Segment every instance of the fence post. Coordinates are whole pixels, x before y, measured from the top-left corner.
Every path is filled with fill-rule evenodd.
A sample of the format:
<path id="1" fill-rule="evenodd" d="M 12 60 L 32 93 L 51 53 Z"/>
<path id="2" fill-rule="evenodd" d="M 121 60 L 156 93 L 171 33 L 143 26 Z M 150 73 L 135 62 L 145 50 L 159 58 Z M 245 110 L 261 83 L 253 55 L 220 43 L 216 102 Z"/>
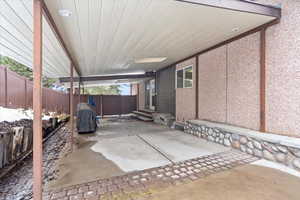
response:
<path id="1" fill-rule="evenodd" d="M 78 86 L 79 94 L 79 103 L 81 103 L 81 85 L 80 76 L 79 78 L 79 88 Z"/>
<path id="2" fill-rule="evenodd" d="M 41 83 L 42 79 L 42 0 L 34 0 L 33 3 L 33 72 L 34 76 L 33 87 L 33 109 L 34 113 L 33 128 L 33 200 L 42 200 L 42 194 L 43 176 L 42 172 L 43 164 L 42 151 L 43 153 L 42 146 L 42 87 Z"/>
<path id="3" fill-rule="evenodd" d="M 101 108 L 101 115 L 102 119 L 104 115 L 103 108 L 103 95 L 100 96 L 101 102 L 101 106 L 100 104 Z"/>
<path id="4" fill-rule="evenodd" d="M 69 92 L 70 96 L 70 117 L 71 133 L 71 152 L 73 152 L 73 148 L 74 132 L 74 96 L 73 91 L 74 93 L 73 88 L 73 72 L 74 70 L 73 63 L 71 63 L 70 68 L 70 75 L 71 79 L 70 84 L 70 94 Z"/>
<path id="5" fill-rule="evenodd" d="M 69 113 L 65 111 L 67 110 L 65 109 L 69 106 L 66 106 L 67 104 L 66 94 L 62 94 L 64 95 L 60 95 L 60 99 L 63 100 L 64 104 L 61 105 L 61 112 L 64 113 Z"/>
<path id="6" fill-rule="evenodd" d="M 24 108 L 27 109 L 27 97 L 28 99 L 27 94 L 27 80 L 28 79 L 24 78 L 25 86 L 24 84 L 25 92 L 25 99 Z"/>
<path id="7" fill-rule="evenodd" d="M 43 97 L 45 105 L 44 103 L 45 108 L 44 106 L 45 112 L 48 112 L 47 99 L 47 89 L 43 88 L 43 93 L 44 97 Z"/>
<path id="8" fill-rule="evenodd" d="M 123 111 L 123 107 L 122 96 L 120 94 L 120 107 L 121 105 L 120 114 L 120 118 L 122 115 Z"/>
<path id="9" fill-rule="evenodd" d="M 138 108 L 136 108 L 138 112 L 139 108 L 139 95 L 140 91 L 139 90 L 139 85 L 141 84 L 138 84 L 136 85 L 137 89 L 136 97 L 137 101 L 136 105 L 138 105 L 136 107 Z"/>
<path id="10" fill-rule="evenodd" d="M 7 67 L 4 68 L 5 82 L 5 107 L 9 106 L 8 105 L 8 89 L 7 86 L 8 88 L 7 80 L 8 82 L 7 77 Z"/>

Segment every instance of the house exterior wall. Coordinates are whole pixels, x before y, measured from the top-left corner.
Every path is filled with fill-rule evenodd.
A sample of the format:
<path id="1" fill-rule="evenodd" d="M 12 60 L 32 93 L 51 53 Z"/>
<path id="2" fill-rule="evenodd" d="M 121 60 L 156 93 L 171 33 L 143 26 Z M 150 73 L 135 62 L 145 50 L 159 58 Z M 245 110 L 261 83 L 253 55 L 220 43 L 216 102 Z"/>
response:
<path id="1" fill-rule="evenodd" d="M 192 65 L 193 67 L 193 87 L 191 88 L 176 88 L 176 120 L 179 121 L 183 122 L 187 120 L 194 119 L 195 119 L 196 113 L 196 85 L 196 75 L 195 77 L 196 69 L 196 58 L 192 58 L 176 65 L 176 70 L 182 69 L 185 67 Z M 176 74 L 175 72 L 174 77 Z"/>
<path id="2" fill-rule="evenodd" d="M 176 97 L 175 82 L 175 71 L 176 69 L 174 65 L 173 67 L 169 67 L 160 71 L 157 72 L 156 80 L 157 88 L 157 112 L 164 113 L 170 113 L 175 116 L 175 107 L 176 109 L 175 101 Z"/>
<path id="3" fill-rule="evenodd" d="M 138 91 L 138 84 L 131 84 L 131 88 L 130 93 L 132 95 L 137 95 Z"/>
<path id="4" fill-rule="evenodd" d="M 200 55 L 199 56 L 199 63 L 198 108 L 199 118 L 233 125 L 247 128 L 255 130 L 259 130 L 260 122 L 260 31 Z M 300 2 L 292 0 L 282 1 L 282 17 L 280 23 L 267 28 L 266 35 L 266 132 L 270 132 L 278 134 L 300 137 L 300 66 L 300 19 Z M 189 65 L 193 65 L 193 88 L 176 88 L 176 121 L 184 121 L 196 118 L 196 84 L 196 68 L 195 57 L 176 65 L 176 70 L 181 69 Z M 163 107 L 163 103 L 159 102 L 159 107 Z M 169 72 L 175 77 L 176 72 Z M 269 0 L 271 3 L 276 1 Z"/>
<path id="5" fill-rule="evenodd" d="M 300 53 L 300 36 L 300 1 L 288 0 L 286 1 L 281 1 L 282 11 L 282 17 L 280 23 L 269 27 L 266 32 L 266 131 L 278 134 L 300 137 L 300 98 Z M 260 104 L 259 100 L 260 94 L 260 48 L 260 33 L 256 33 L 226 45 L 228 49 L 227 54 L 227 94 L 226 119 L 225 123 L 257 130 L 259 130 L 260 119 L 259 115 L 260 109 Z M 205 81 L 204 74 L 208 75 L 209 72 L 204 72 L 201 68 L 201 62 L 212 67 L 212 71 L 215 71 L 215 63 L 222 63 L 223 57 L 219 55 L 219 59 L 215 60 L 204 54 L 199 56 L 199 117 L 202 119 L 208 119 L 213 121 L 224 122 L 224 118 L 217 116 L 217 110 L 222 110 L 220 105 L 215 108 L 208 109 L 206 106 L 212 107 L 206 102 L 217 102 L 214 104 L 219 104 L 224 105 L 222 101 L 208 96 L 202 97 L 208 90 L 201 91 L 205 85 L 209 85 L 209 81 Z M 213 94 L 220 87 L 219 82 L 215 82 L 209 89 Z M 276 1 L 267 1 L 272 4 L 277 5 Z M 216 49 L 211 51 L 211 54 L 217 54 Z M 218 92 L 222 97 L 223 93 L 220 88 Z M 222 81 L 222 75 L 218 76 Z"/>
<path id="6" fill-rule="evenodd" d="M 300 56 L 300 1 L 290 0 L 281 1 L 282 5 L 282 18 L 280 23 L 268 28 L 266 34 L 266 66 L 267 70 L 266 75 L 267 86 L 266 91 L 266 97 L 267 101 L 266 108 L 266 121 L 267 131 L 285 135 L 291 135 L 300 137 Z"/>
<path id="7" fill-rule="evenodd" d="M 210 51 L 199 56 L 199 68 L 198 72 L 199 82 L 199 103 L 199 118 L 211 121 L 222 122 L 226 122 L 226 96 L 227 98 L 226 89 L 226 64 L 227 50 L 226 46 L 224 46 L 211 51 Z"/>
<path id="8" fill-rule="evenodd" d="M 256 33 L 243 38 L 203 54 L 199 55 L 199 109 L 199 119 L 202 119 L 230 124 L 252 129 L 259 130 L 260 120 L 259 112 L 260 110 L 260 102 L 259 98 L 260 86 L 260 33 Z"/>
<path id="9" fill-rule="evenodd" d="M 255 130 L 259 130 L 260 126 L 260 33 L 256 33 L 243 38 L 228 44 L 227 46 L 228 50 L 227 55 L 228 63 L 227 65 L 228 69 L 228 73 L 227 77 L 228 81 L 227 96 L 227 123 Z"/>
<path id="10" fill-rule="evenodd" d="M 139 109 L 145 109 L 145 82 L 140 82 L 138 85 L 139 89 L 138 90 L 138 97 L 139 95 L 138 105 Z"/>

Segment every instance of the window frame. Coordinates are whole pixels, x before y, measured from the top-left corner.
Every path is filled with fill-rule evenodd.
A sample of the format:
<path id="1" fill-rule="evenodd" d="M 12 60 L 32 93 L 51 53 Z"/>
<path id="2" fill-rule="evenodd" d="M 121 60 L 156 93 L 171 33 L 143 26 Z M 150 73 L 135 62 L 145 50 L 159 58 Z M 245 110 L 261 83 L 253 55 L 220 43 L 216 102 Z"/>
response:
<path id="1" fill-rule="evenodd" d="M 183 87 L 181 88 L 193 88 L 193 78 L 194 74 L 193 65 L 188 65 L 180 69 L 176 69 L 175 78 L 175 83 L 176 89 L 181 89 L 177 87 L 177 80 L 178 82 L 177 77 L 177 72 L 182 70 L 183 72 L 182 85 Z M 185 72 L 187 68 L 191 68 L 190 67 L 192 68 L 192 83 L 190 87 L 185 87 L 185 78 L 186 80 L 185 76 Z"/>

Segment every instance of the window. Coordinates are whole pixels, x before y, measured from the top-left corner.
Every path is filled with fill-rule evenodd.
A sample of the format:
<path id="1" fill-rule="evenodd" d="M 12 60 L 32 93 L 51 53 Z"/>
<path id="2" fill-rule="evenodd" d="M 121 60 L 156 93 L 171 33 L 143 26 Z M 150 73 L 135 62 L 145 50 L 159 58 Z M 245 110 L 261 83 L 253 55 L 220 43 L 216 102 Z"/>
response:
<path id="1" fill-rule="evenodd" d="M 193 86 L 193 67 L 191 66 L 189 66 L 181 70 L 177 70 L 176 74 L 176 78 L 177 88 L 192 88 Z"/>
<path id="2" fill-rule="evenodd" d="M 193 70 L 191 65 L 190 67 L 184 69 L 184 88 L 191 88 L 193 84 L 191 83 L 193 83 L 192 74 Z"/>
<path id="3" fill-rule="evenodd" d="M 178 72 L 177 70 L 177 88 L 183 88 L 183 70 L 179 70 Z"/>

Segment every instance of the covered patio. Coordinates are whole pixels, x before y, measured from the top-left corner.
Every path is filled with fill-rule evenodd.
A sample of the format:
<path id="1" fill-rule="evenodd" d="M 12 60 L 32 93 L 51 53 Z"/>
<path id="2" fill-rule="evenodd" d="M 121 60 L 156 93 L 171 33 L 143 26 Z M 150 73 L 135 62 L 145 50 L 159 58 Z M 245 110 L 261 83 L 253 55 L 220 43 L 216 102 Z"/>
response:
<path id="1" fill-rule="evenodd" d="M 173 129 L 150 123 L 138 121 L 130 117 L 124 118 L 110 118 L 102 120 L 102 124 L 94 134 L 76 135 L 77 147 L 73 154 L 69 155 L 60 162 L 59 167 L 62 167 L 61 174 L 58 180 L 49 183 L 51 188 L 58 188 L 70 186 L 86 182 L 90 182 L 101 179 L 106 179 L 152 168 L 156 168 L 177 163 L 196 158 L 223 152 L 229 152 L 230 148 L 215 144 L 212 144 L 204 140 L 194 140 L 194 137 Z"/>
<path id="2" fill-rule="evenodd" d="M 258 69 L 259 83 L 257 88 L 259 95 L 257 104 L 259 116 L 258 131 L 266 132 L 266 32 L 267 28 L 279 23 L 281 17 L 281 8 L 249 1 L 229 0 L 214 1 L 204 0 L 122 0 L 118 1 L 104 0 L 73 1 L 69 0 L 0 1 L 0 21 L 1 26 L 0 53 L 28 66 L 32 67 L 34 73 L 33 92 L 33 108 L 34 112 L 33 129 L 34 133 L 33 154 L 33 200 L 49 199 L 176 199 L 179 195 L 183 199 L 212 198 L 213 189 L 206 186 L 216 184 L 218 188 L 227 187 L 226 183 L 229 179 L 228 193 L 249 177 L 253 178 L 245 190 L 254 195 L 248 197 L 256 198 L 255 191 L 263 192 L 254 184 L 263 185 L 271 184 L 280 179 L 285 185 L 283 196 L 297 199 L 299 195 L 294 187 L 300 185 L 296 170 L 275 165 L 282 172 L 260 166 L 275 166 L 267 161 L 263 161 L 251 150 L 255 148 L 257 132 L 245 136 L 241 133 L 245 130 L 215 124 L 211 122 L 196 121 L 207 119 L 200 117 L 199 109 L 201 108 L 199 91 L 200 73 L 199 56 L 255 33 L 259 38 L 257 47 L 259 51 L 256 56 Z M 136 111 L 143 110 L 146 103 L 151 112 L 159 113 L 158 105 L 167 108 L 169 92 L 179 94 L 182 98 L 176 98 L 174 127 L 168 127 L 149 122 L 142 122 L 130 117 L 120 116 L 116 118 L 102 118 L 101 125 L 94 134 L 78 135 L 75 126 L 75 103 L 84 101 L 80 92 L 83 87 L 127 83 L 135 85 Z M 42 109 L 42 92 L 41 81 L 43 74 L 57 79 L 69 89 L 70 122 L 69 126 L 70 134 L 67 142 L 70 152 L 58 161 L 59 176 L 43 186 L 42 127 L 41 117 Z M 286 148 L 288 153 L 293 152 L 293 165 L 297 165 L 297 150 L 300 146 L 300 139 L 292 140 L 282 137 L 263 137 L 259 137 L 258 142 L 275 141 Z M 174 90 L 168 88 L 159 74 L 175 66 L 178 67 L 171 74 L 174 80 Z M 267 193 L 264 199 L 272 199 L 274 193 L 279 187 L 275 184 Z M 229 61 L 228 53 L 230 49 L 226 47 L 224 61 L 228 65 Z M 237 199 L 249 199 L 242 190 L 238 195 Z M 229 71 L 226 67 L 226 88 L 227 93 Z M 197 195 L 203 186 L 208 193 Z M 162 104 L 158 97 L 158 90 L 163 98 Z M 238 141 L 246 136 L 245 144 Z M 145 85 L 142 92 L 141 87 L 145 81 L 150 83 Z M 184 131 L 174 130 L 179 125 Z M 270 174 L 273 178 L 267 178 L 263 173 Z M 191 99 L 195 102 L 192 106 L 188 103 Z M 216 197 L 222 199 L 220 190 Z M 182 192 L 172 194 L 169 190 Z M 215 105 L 209 110 L 218 110 Z M 182 77 L 178 75 L 178 71 L 182 71 Z M 150 94 L 141 93 L 148 90 Z M 227 192 L 224 199 L 230 196 Z M 248 149 L 239 151 L 243 147 Z M 234 181 L 240 177 L 239 182 Z M 261 146 L 260 151 L 265 151 Z M 192 75 L 193 69 L 196 75 Z M 182 85 L 178 84 L 181 79 Z M 103 107 L 101 111 L 103 117 Z"/>
<path id="3" fill-rule="evenodd" d="M 256 198 L 269 199 L 289 196 L 289 199 L 298 199 L 299 195 L 296 188 L 300 185 L 300 174 L 296 171 L 287 168 L 228 147 L 218 144 L 214 144 L 207 140 L 197 138 L 179 131 L 148 122 L 144 122 L 128 117 L 104 119 L 101 127 L 94 134 L 80 135 L 75 134 L 75 147 L 73 152 L 60 159 L 56 167 L 59 172 L 58 178 L 47 183 L 44 187 L 44 199 L 60 199 L 147 199 L 209 199 L 213 198 L 226 199 L 236 198 L 241 199 L 249 199 Z"/>

